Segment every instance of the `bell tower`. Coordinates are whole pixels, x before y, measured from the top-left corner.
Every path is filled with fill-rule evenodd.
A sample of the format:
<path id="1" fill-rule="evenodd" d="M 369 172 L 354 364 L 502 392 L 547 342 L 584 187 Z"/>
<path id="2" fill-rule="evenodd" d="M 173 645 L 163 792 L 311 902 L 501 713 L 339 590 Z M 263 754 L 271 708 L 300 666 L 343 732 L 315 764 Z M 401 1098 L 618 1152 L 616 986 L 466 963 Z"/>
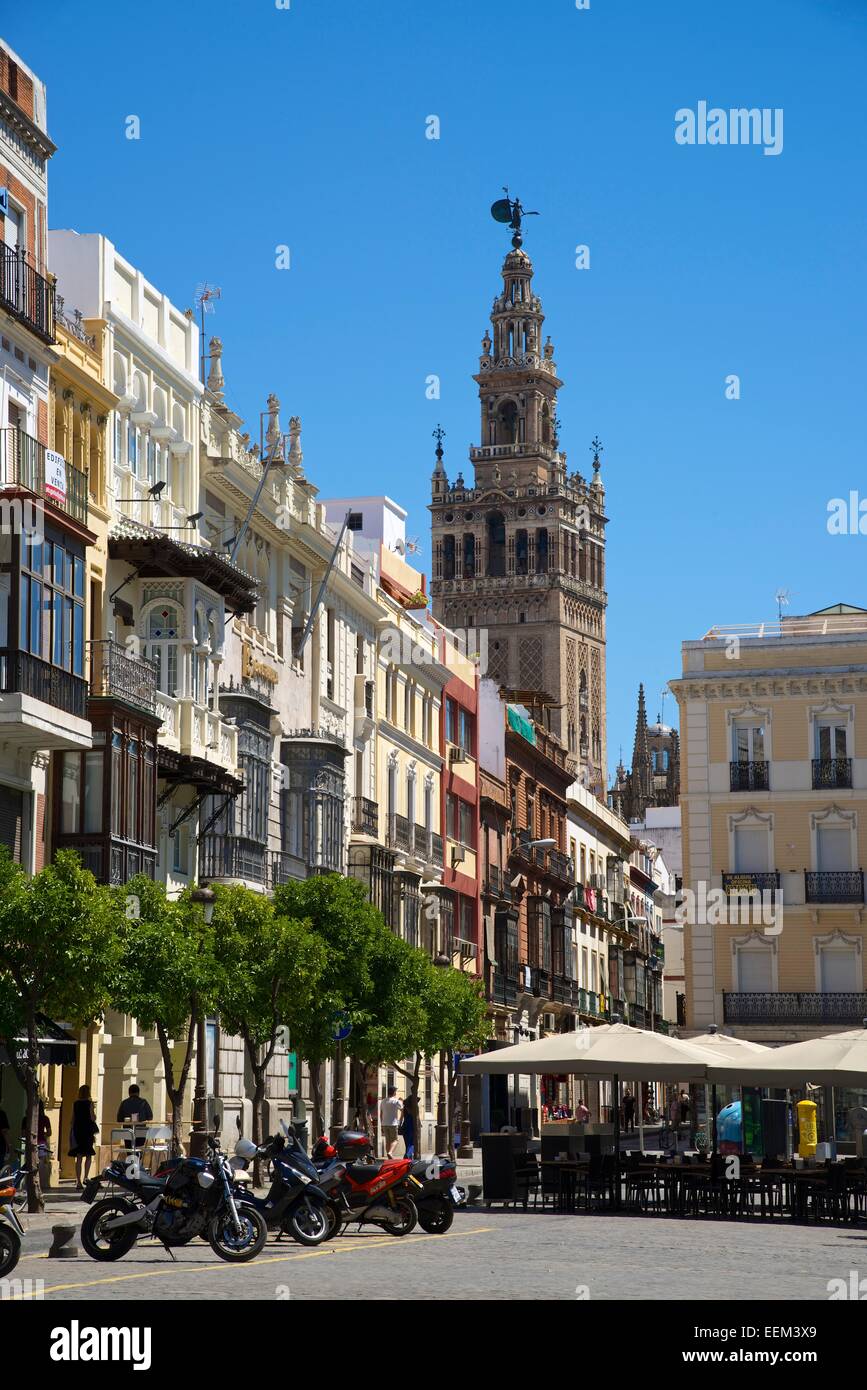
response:
<path id="1" fill-rule="evenodd" d="M 520 202 L 504 199 L 491 210 L 497 220 L 510 222 L 513 244 L 501 267 L 502 289 L 493 303 L 476 374 L 480 407 L 480 443 L 469 450 L 472 483 L 459 474 L 451 484 L 443 461 L 442 432 L 437 433 L 437 462 L 432 477 L 433 613 L 448 628 L 486 634 L 487 675 L 534 711 L 535 716 L 564 742 L 577 776 L 604 800 L 606 789 L 605 622 L 605 495 L 601 475 L 601 442 L 592 441 L 593 473 L 590 483 L 577 471 L 569 473 L 559 437 L 558 396 L 561 387 L 550 336 L 542 344 L 543 309 L 533 289 L 533 264 L 522 246 Z"/>

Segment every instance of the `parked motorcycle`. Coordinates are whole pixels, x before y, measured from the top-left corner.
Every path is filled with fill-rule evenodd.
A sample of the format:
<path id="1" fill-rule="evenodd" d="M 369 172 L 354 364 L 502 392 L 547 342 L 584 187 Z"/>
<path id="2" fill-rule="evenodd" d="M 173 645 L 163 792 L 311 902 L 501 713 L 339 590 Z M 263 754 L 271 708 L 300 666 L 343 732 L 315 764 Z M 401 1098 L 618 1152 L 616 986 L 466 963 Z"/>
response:
<path id="1" fill-rule="evenodd" d="M 24 1230 L 15 1208 L 15 1204 L 22 1181 L 29 1170 L 20 1167 L 0 1176 L 0 1279 L 5 1278 L 16 1266 L 19 1261 Z"/>
<path id="2" fill-rule="evenodd" d="M 447 1154 L 411 1160 L 409 1176 L 417 1185 L 411 1194 L 418 1213 L 418 1224 L 428 1233 L 444 1234 L 451 1228 L 455 1208 L 463 1204 L 466 1195 L 457 1185 L 457 1173 L 455 1165 Z M 364 1132 L 344 1130 L 338 1134 L 336 1146 L 323 1137 L 317 1141 L 313 1151 L 313 1161 L 320 1167 L 336 1158 L 343 1160 L 353 1158 L 362 1162 L 375 1162 L 368 1137 Z"/>
<path id="3" fill-rule="evenodd" d="M 123 1193 L 106 1198 L 91 1206 L 81 1225 L 81 1241 L 88 1255 L 99 1261 L 113 1261 L 127 1254 L 141 1235 L 153 1235 L 172 1255 L 172 1246 L 184 1244 L 201 1233 L 222 1260 L 241 1263 L 255 1258 L 267 1240 L 267 1224 L 259 1212 L 235 1196 L 232 1167 L 216 1140 L 208 1137 L 209 1155 L 207 1159 L 184 1158 L 164 1176 L 144 1174 L 135 1155 L 112 1162 L 101 1175 L 85 1184 L 84 1200 L 91 1204 L 103 1183 L 124 1189 Z"/>
<path id="4" fill-rule="evenodd" d="M 422 1186 L 411 1174 L 412 1161 L 408 1159 L 375 1160 L 370 1153 L 368 1136 L 345 1130 L 346 1140 L 342 1148 L 351 1161 L 344 1163 L 340 1151 L 321 1139 L 314 1148 L 313 1161 L 320 1174 L 320 1184 L 329 1183 L 332 1235 L 351 1224 L 372 1224 L 395 1236 L 405 1236 L 414 1229 L 419 1217 L 414 1197 Z M 340 1182 L 335 1186 L 330 1185 L 330 1180 L 336 1167 L 344 1168 Z"/>
<path id="5" fill-rule="evenodd" d="M 271 1185 L 267 1194 L 260 1198 L 246 1191 L 239 1199 L 242 1204 L 252 1206 L 263 1218 L 270 1229 L 276 1229 L 306 1246 L 316 1246 L 328 1238 L 335 1228 L 328 1205 L 343 1176 L 344 1164 L 333 1164 L 328 1175 L 321 1175 L 302 1148 L 293 1130 L 285 1127 L 285 1133 L 271 1137 L 259 1148 L 249 1140 L 240 1138 L 235 1149 L 236 1160 L 244 1164 L 258 1157 L 269 1160 Z"/>

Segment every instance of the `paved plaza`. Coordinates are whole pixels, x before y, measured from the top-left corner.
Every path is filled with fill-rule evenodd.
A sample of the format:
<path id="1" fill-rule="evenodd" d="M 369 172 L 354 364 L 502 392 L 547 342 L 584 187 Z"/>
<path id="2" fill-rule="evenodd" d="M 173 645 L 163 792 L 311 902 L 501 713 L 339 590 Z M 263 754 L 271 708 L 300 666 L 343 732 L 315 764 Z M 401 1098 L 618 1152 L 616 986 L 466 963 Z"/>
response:
<path id="1" fill-rule="evenodd" d="M 867 1293 L 867 1227 L 806 1226 L 787 1222 L 738 1222 L 486 1209 L 482 1206 L 458 1212 L 450 1234 L 439 1237 L 418 1232 L 401 1239 L 372 1233 L 350 1234 L 311 1251 L 272 1237 L 262 1255 L 250 1265 L 232 1266 L 221 1262 L 202 1241 L 177 1251 L 174 1265 L 163 1248 L 144 1242 L 116 1264 L 97 1264 L 82 1253 L 72 1260 L 47 1259 L 48 1221 L 40 1217 L 26 1239 L 24 1253 L 15 1274 L 19 1280 L 44 1281 L 43 1297 L 50 1300 L 298 1299 L 471 1300 L 498 1299 L 624 1299 L 829 1300 L 829 1281 L 842 1280 L 850 1287 L 854 1270 Z"/>

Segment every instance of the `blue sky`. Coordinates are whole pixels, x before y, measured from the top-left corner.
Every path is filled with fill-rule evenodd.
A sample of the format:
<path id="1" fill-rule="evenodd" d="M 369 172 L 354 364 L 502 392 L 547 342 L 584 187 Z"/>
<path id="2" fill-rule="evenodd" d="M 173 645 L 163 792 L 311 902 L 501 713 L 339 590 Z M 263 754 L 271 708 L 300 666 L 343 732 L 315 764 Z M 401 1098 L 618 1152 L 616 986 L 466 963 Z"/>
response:
<path id="1" fill-rule="evenodd" d="M 50 224 L 104 233 L 181 307 L 203 279 L 223 288 L 212 327 L 224 338 L 227 396 L 255 435 L 269 390 L 302 419 L 306 467 L 324 495 L 386 491 L 406 506 L 427 567 L 432 428 L 443 423 L 449 476 L 464 468 L 479 428 L 472 376 L 508 238 L 487 211 L 505 183 L 542 216 L 529 220 L 526 237 L 564 385 L 559 411 L 569 466 L 587 470 L 591 437 L 601 435 L 608 506 L 609 766 L 631 751 L 637 682 L 644 680 L 652 718 L 665 682 L 680 671 L 680 643 L 714 624 L 772 617 L 776 589 L 789 588 L 793 613 L 843 600 L 865 605 L 865 537 L 827 534 L 827 502 L 856 488 L 867 499 L 865 447 L 867 185 L 864 150 L 867 7 L 863 0 L 596 1 L 580 12 L 572 0 L 367 0 L 292 0 L 288 11 L 267 0 L 154 0 L 145 8 L 37 0 L 4 14 L 3 34 L 48 84 L 49 129 L 59 148 L 51 164 Z M 678 146 L 674 138 L 676 110 L 708 105 L 784 108 L 784 152 L 771 158 L 755 147 Z M 590 245 L 590 270 L 575 270 L 575 245 Z M 275 247 L 290 246 L 291 270 L 275 270 Z M 140 116 L 141 140 L 125 139 L 125 117 Z M 740 376 L 741 399 L 726 400 L 727 375 Z M 441 377 L 441 399 L 425 399 L 428 375 Z M 425 118 L 439 116 L 441 139 L 425 139 Z"/>

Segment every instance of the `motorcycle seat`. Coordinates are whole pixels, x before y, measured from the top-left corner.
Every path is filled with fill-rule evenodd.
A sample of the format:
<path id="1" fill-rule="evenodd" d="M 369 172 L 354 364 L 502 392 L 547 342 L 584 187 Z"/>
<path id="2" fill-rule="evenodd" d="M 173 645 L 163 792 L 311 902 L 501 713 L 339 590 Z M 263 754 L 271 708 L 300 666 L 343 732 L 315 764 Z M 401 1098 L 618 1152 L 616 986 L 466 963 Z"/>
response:
<path id="1" fill-rule="evenodd" d="M 356 1182 L 361 1183 L 367 1182 L 382 1170 L 383 1164 L 380 1162 L 355 1162 L 347 1164 L 346 1169 L 347 1174 Z"/>

